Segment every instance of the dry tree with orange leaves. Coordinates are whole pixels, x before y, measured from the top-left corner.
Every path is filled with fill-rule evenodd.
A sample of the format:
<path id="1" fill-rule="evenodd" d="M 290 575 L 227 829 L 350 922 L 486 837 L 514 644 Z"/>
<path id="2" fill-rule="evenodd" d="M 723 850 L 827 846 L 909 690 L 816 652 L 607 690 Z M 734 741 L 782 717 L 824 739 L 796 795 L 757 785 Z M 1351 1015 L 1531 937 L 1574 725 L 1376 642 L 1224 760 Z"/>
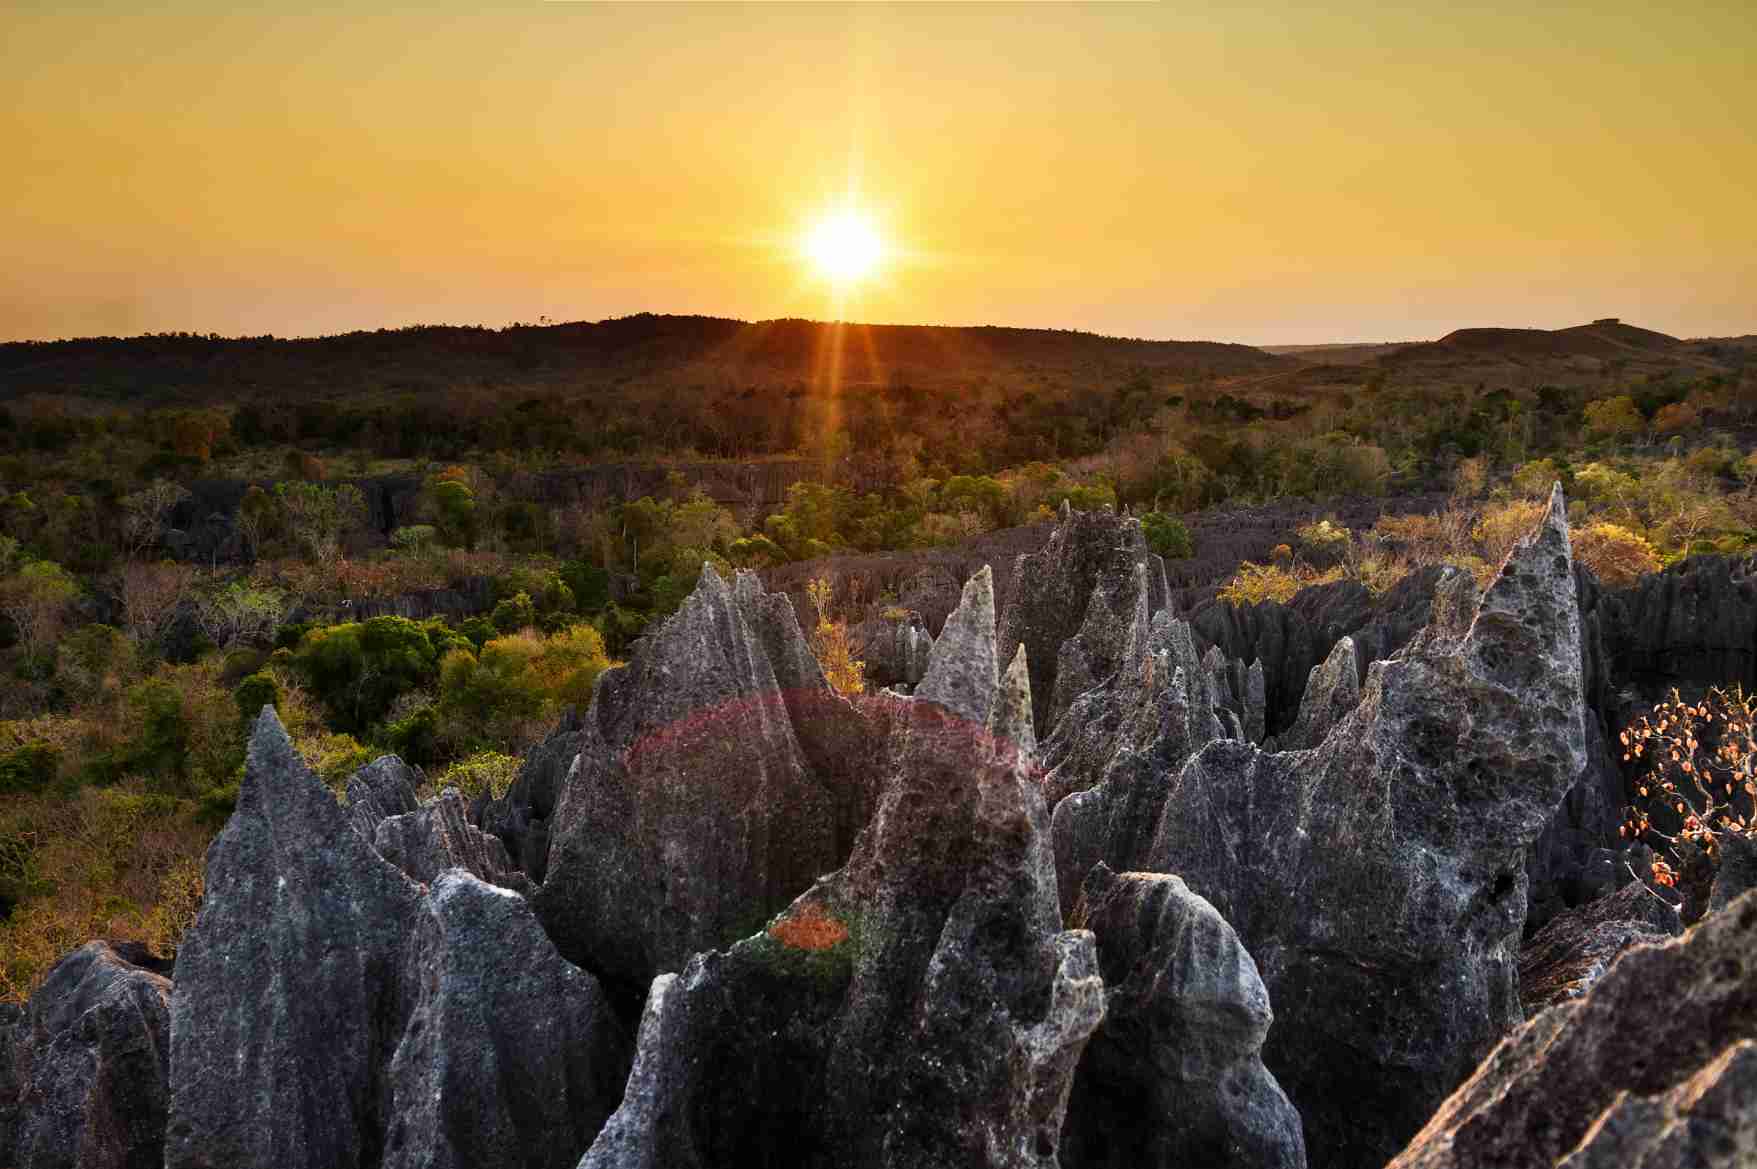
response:
<path id="1" fill-rule="evenodd" d="M 1757 795 L 1757 698 L 1737 686 L 1729 690 L 1716 686 L 1697 702 L 1684 701 L 1677 690 L 1620 734 L 1624 762 L 1642 760 L 1647 768 L 1635 784 L 1635 802 L 1628 806 L 1620 833 L 1626 839 L 1657 841 L 1681 867 L 1680 845 L 1696 847 L 1714 864 L 1718 864 L 1722 839 L 1731 836 L 1757 836 L 1757 821 L 1752 807 Z M 1662 857 L 1655 857 L 1651 875 L 1655 884 L 1676 888 L 1679 870 Z M 1660 814 L 1664 828 L 1653 821 Z"/>

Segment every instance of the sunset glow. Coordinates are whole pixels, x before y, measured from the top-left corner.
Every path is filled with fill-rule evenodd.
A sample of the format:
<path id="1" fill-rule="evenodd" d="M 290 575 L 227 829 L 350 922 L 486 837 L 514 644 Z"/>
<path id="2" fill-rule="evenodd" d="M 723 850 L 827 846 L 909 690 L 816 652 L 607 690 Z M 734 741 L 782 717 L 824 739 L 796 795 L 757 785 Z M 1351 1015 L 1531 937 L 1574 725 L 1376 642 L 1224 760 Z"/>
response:
<path id="1" fill-rule="evenodd" d="M 850 285 L 870 276 L 883 260 L 885 251 L 881 237 L 869 217 L 854 209 L 845 209 L 825 216 L 811 227 L 804 241 L 805 254 L 819 275 L 838 286 Z"/>

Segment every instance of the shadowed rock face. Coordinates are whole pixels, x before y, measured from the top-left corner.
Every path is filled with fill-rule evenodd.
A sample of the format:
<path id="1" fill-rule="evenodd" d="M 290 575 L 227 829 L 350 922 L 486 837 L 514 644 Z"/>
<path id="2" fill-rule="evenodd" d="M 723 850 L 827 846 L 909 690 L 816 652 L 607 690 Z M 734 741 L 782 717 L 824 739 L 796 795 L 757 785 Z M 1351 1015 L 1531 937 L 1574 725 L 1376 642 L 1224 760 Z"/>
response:
<path id="1" fill-rule="evenodd" d="M 837 864 L 837 802 L 808 769 L 763 636 L 713 569 L 705 565 L 697 589 L 674 615 L 640 646 L 628 666 L 602 676 L 584 722 L 580 751 L 556 808 L 546 879 L 533 900 L 539 916 L 565 956 L 617 984 L 620 991 L 637 993 L 660 971 L 680 969 L 690 956 L 745 935 Z"/>
<path id="2" fill-rule="evenodd" d="M 473 1169 L 484 1166 L 524 1169 L 572 1169 L 620 1099 L 630 1044 L 595 979 L 560 958 L 523 899 L 454 868 L 438 878 L 422 907 L 404 967 L 411 1015 L 390 1067 L 390 1123 L 384 1162 L 385 1169 Z"/>
<path id="3" fill-rule="evenodd" d="M 31 999 L 14 1037 L 13 1066 L 19 1096 L 2 1100 L 15 1127 L 14 1149 L 0 1149 L 0 1161 L 20 1169 L 155 1169 L 162 1164 L 167 1102 L 171 983 L 160 974 L 134 964 L 126 955 L 146 959 L 137 947 L 93 941 L 62 959 Z"/>
<path id="4" fill-rule="evenodd" d="M 1513 551 L 1461 637 L 1435 627 L 1397 658 L 1372 664 L 1360 703 L 1315 750 L 1272 754 L 1233 741 L 1209 744 L 1177 773 L 1144 868 L 1179 874 L 1230 921 L 1258 963 L 1280 1021 L 1263 1056 L 1303 1115 L 1315 1164 L 1375 1166 L 1393 1154 L 1501 1035 L 1521 1020 L 1515 964 L 1525 911 L 1524 855 L 1584 765 L 1578 614 L 1564 503 L 1558 487 L 1538 528 Z"/>
<path id="5" fill-rule="evenodd" d="M 515 870 L 500 840 L 469 824 L 466 807 L 458 790 L 448 787 L 439 797 L 413 811 L 379 821 L 372 837 L 375 851 L 421 885 L 432 884 L 446 869 L 463 868 L 482 880 L 524 893 L 530 886 L 524 874 Z"/>
<path id="6" fill-rule="evenodd" d="M 1054 1166 L 1067 1093 L 1080 1049 L 1103 1013 L 1091 934 L 1061 932 L 1038 781 L 1018 743 L 1029 743 L 1029 682 L 1022 657 L 997 679 L 991 582 L 984 572 L 972 581 L 937 644 L 921 692 L 897 718 L 890 745 L 893 762 L 874 815 L 847 866 L 816 884 L 763 932 L 725 951 L 702 954 L 652 985 L 625 1100 L 581 1165 L 590 1167 L 849 1166 Z"/>
<path id="7" fill-rule="evenodd" d="M 414 812 L 419 806 L 417 790 L 425 780 L 420 768 L 410 766 L 393 754 L 377 758 L 356 772 L 346 785 L 348 819 L 367 841 L 372 841 L 379 823 L 387 818 Z"/>
<path id="8" fill-rule="evenodd" d="M 1352 638 L 1344 637 L 1338 641 L 1324 662 L 1312 669 L 1295 722 L 1280 739 L 1280 750 L 1301 750 L 1319 745 L 1333 727 L 1358 705 L 1361 697 L 1359 661 Z"/>
<path id="9" fill-rule="evenodd" d="M 1069 1169 L 1169 1169 L 1185 1166 L 1303 1169 L 1306 1163 L 1300 1118 L 1258 1055 L 1272 1020 L 1269 999 L 1252 960 L 1229 925 L 1175 876 L 1135 873 L 1115 874 L 1099 863 L 1086 880 L 1074 919 L 1096 935 L 1106 1006 L 1104 1023 L 1087 1046 L 1076 1074 L 1060 1160 Z"/>
<path id="10" fill-rule="evenodd" d="M 1523 1006 L 1528 1014 L 1584 994 L 1604 973 L 1617 956 L 1632 945 L 1662 941 L 1683 931 L 1678 909 L 1659 898 L 1641 881 L 1633 881 L 1615 893 L 1556 916 L 1524 945 L 1519 958 L 1519 985 Z"/>
<path id="11" fill-rule="evenodd" d="M 1077 696 L 1109 677 L 1131 654 L 1131 634 L 1145 629 L 1148 615 L 1167 606 L 1163 561 L 1147 549 L 1139 521 L 1104 511 L 1074 513 L 1066 510 L 1043 549 L 1018 556 L 1013 573 L 1015 584 L 1001 625 L 998 644 L 1002 660 L 1009 660 L 1022 644 L 1030 667 L 1034 723 L 1039 734 L 1045 738 Z"/>
<path id="12" fill-rule="evenodd" d="M 338 1169 L 379 1164 L 385 1112 L 383 1077 L 402 1019 L 397 976 L 419 895 L 416 885 L 379 856 L 297 754 L 271 708 L 266 708 L 254 728 L 235 813 L 209 850 L 203 911 L 179 950 L 171 1015 L 172 1095 L 165 1161 L 168 1169 L 267 1167 Z"/>
<path id="13" fill-rule="evenodd" d="M 1170 789 L 1166 781 L 1196 751 L 1227 733 L 1216 712 L 1211 671 L 1198 656 L 1188 625 L 1156 613 L 1137 659 L 1116 675 L 1113 685 L 1090 691 L 1078 698 L 1045 747 L 1045 761 L 1051 768 L 1044 781 L 1046 795 L 1054 802 L 1053 833 L 1061 903 L 1071 908 L 1087 872 L 1100 860 L 1120 872 L 1143 867 Z"/>
<path id="14" fill-rule="evenodd" d="M 1757 946 L 1757 894 L 1747 894 L 1720 913 L 1712 914 L 1683 938 L 1627 951 L 1585 996 L 1545 1010 L 1503 1041 L 1392 1163 L 1394 1169 L 1618 1169 L 1622 1167 L 1720 1169 L 1757 1163 Z"/>
<path id="15" fill-rule="evenodd" d="M 485 790 L 472 805 L 470 821 L 501 840 L 511 859 L 534 884 L 541 884 L 547 873 L 551 822 L 566 777 L 580 751 L 584 723 L 578 711 L 570 706 L 564 712 L 558 725 L 543 742 L 532 748 L 522 761 L 518 774 L 505 797 L 493 800 Z"/>
<path id="16" fill-rule="evenodd" d="M 23 1009 L 15 1003 L 0 1003 L 0 1164 L 13 1165 L 16 1145 L 17 1105 L 20 1088 L 15 1061 L 15 1045 L 21 1034 Z"/>
<path id="17" fill-rule="evenodd" d="M 557 1166 L 576 1161 L 614 1104 L 627 1061 L 627 1041 L 593 978 L 562 960 L 519 895 L 485 884 L 460 867 L 433 874 L 431 890 L 410 879 L 362 837 L 350 816 L 301 762 L 272 710 L 266 707 L 254 729 L 236 811 L 210 850 L 203 910 L 179 952 L 170 1016 L 171 1102 L 164 1165 L 221 1169 L 343 1169 L 389 1165 Z M 379 821 L 374 835 L 398 861 L 420 873 L 459 854 L 496 868 L 490 839 L 462 822 L 462 799 L 450 790 L 435 803 Z"/>

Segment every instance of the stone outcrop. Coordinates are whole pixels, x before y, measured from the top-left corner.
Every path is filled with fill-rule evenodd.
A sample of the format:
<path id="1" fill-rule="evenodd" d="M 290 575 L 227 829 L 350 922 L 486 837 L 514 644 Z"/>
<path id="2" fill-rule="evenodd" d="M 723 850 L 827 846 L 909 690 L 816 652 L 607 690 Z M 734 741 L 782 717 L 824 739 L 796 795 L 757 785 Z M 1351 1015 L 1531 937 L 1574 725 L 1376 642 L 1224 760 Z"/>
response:
<path id="1" fill-rule="evenodd" d="M 1625 952 L 1586 995 L 1547 1009 L 1505 1039 L 1392 1163 L 1392 1169 L 1616 1169 L 1628 1166 L 1724 1169 L 1757 1163 L 1757 919 L 1757 894 L 1747 894 L 1722 912 L 1709 915 L 1684 938 Z"/>
<path id="2" fill-rule="evenodd" d="M 743 937 L 839 863 L 837 800 L 808 768 L 764 637 L 712 566 L 704 566 L 697 588 L 674 615 L 638 646 L 628 665 L 601 676 L 582 726 L 579 754 L 555 807 L 545 882 L 533 897 L 537 913 L 564 956 L 613 983 L 618 994 L 638 994 L 658 972 L 681 969 L 690 955 Z"/>
<path id="3" fill-rule="evenodd" d="M 1139 521 L 1106 511 L 1072 513 L 1066 507 L 1046 545 L 1037 552 L 1020 555 L 1013 570 L 1014 587 L 1000 626 L 999 647 L 1002 660 L 1009 660 L 1022 644 L 1030 664 L 1034 722 L 1039 736 L 1048 737 L 1058 719 L 1079 694 L 1108 678 L 1132 653 L 1131 634 L 1145 628 L 1148 615 L 1167 606 L 1163 561 L 1147 549 Z"/>
<path id="4" fill-rule="evenodd" d="M 523 899 L 454 868 L 438 878 L 422 906 L 405 960 L 405 994 L 412 1012 L 390 1066 L 389 1122 L 384 1169 L 572 1169 L 620 1099 L 629 1056 L 629 1041 L 595 979 L 560 958 Z"/>
<path id="5" fill-rule="evenodd" d="M 1093 717 L 1119 724 L 1103 783 L 1064 799 L 1055 812 L 1057 858 L 1064 889 L 1100 858 L 1114 869 L 1176 873 L 1221 913 L 1254 956 L 1280 1021 L 1264 1048 L 1264 1060 L 1303 1115 L 1314 1163 L 1339 1166 L 1379 1164 L 1397 1150 L 1498 1038 L 1521 1019 L 1515 965 L 1526 906 L 1524 856 L 1583 767 L 1580 636 L 1565 510 L 1558 490 L 1537 530 L 1518 546 L 1463 628 L 1462 614 L 1429 628 L 1399 656 L 1371 665 L 1360 700 L 1312 750 L 1273 753 L 1215 735 L 1201 688 L 1184 680 L 1200 671 L 1189 636 L 1174 623 L 1153 644 L 1175 651 L 1146 671 L 1134 694 L 1090 695 L 1091 701 L 1129 710 L 1163 673 L 1180 682 L 1148 708 L 1169 716 L 1174 732 L 1160 743 L 1131 730 L 1127 716 Z"/>
<path id="6" fill-rule="evenodd" d="M 1707 911 L 1713 913 L 1722 911 L 1746 892 L 1757 887 L 1757 841 L 1748 836 L 1729 836 L 1722 838 L 1720 862 L 1711 891 Z"/>
<path id="7" fill-rule="evenodd" d="M 928 674 L 893 726 L 887 778 L 874 815 L 847 866 L 813 886 L 762 932 L 724 951 L 705 952 L 652 985 L 625 1099 L 581 1165 L 593 1169 L 775 1164 L 809 1166 L 1053 1166 L 1075 1062 L 1104 1009 L 1091 934 L 1061 931 L 1041 794 L 1028 756 L 1030 693 L 1026 663 L 1017 654 L 1004 679 L 997 677 L 991 582 L 985 572 L 971 581 L 934 649 Z"/>
<path id="8" fill-rule="evenodd" d="M 379 820 L 372 839 L 376 852 L 422 886 L 432 884 L 446 869 L 462 868 L 482 880 L 526 894 L 531 887 L 524 873 L 515 868 L 499 838 L 488 834 L 468 822 L 468 809 L 456 788 L 447 788 L 436 798 L 412 811 Z"/>
<path id="9" fill-rule="evenodd" d="M 1345 636 L 1339 640 L 1322 663 L 1312 668 L 1294 723 L 1279 739 L 1280 750 L 1298 750 L 1318 746 L 1335 725 L 1358 706 L 1361 696 L 1360 680 L 1362 673 L 1353 639 Z"/>
<path id="10" fill-rule="evenodd" d="M 556 728 L 524 757 L 517 775 L 505 796 L 496 800 L 485 790 L 472 805 L 470 821 L 499 839 L 512 860 L 534 884 L 541 884 L 546 875 L 550 838 L 550 825 L 564 782 L 581 748 L 584 723 L 577 709 L 566 707 Z"/>
<path id="11" fill-rule="evenodd" d="M 1212 670 L 1198 657 L 1189 626 L 1163 612 L 1155 615 L 1138 660 L 1119 673 L 1112 685 L 1082 694 L 1044 748 L 1046 796 L 1054 802 L 1052 826 L 1061 903 L 1071 908 L 1087 872 L 1100 860 L 1119 872 L 1143 867 L 1170 789 L 1166 781 L 1196 750 L 1227 735 L 1213 696 Z"/>
<path id="12" fill-rule="evenodd" d="M 296 752 L 271 708 L 265 708 L 253 731 L 235 812 L 209 850 L 203 907 L 179 950 L 171 1012 L 172 1097 L 165 1155 L 166 1169 L 348 1169 L 380 1163 L 385 1119 L 384 1076 L 401 1022 L 398 987 L 402 956 L 420 895 L 414 883 L 377 854 Z"/>
<path id="13" fill-rule="evenodd" d="M 14 1165 L 20 1084 L 17 1077 L 15 1048 L 22 1031 L 23 1008 L 15 1003 L 0 1003 L 0 1165 Z"/>
<path id="14" fill-rule="evenodd" d="M 162 1164 L 167 1106 L 171 983 L 161 972 L 138 963 L 156 963 L 138 946 L 93 941 L 63 958 L 53 969 L 13 1027 L 10 1068 L 0 1069 L 0 1092 L 11 1077 L 15 1096 L 0 1097 L 11 1123 L 1 1122 L 0 1162 L 21 1169 L 155 1169 Z"/>
<path id="15" fill-rule="evenodd" d="M 1676 907 L 1663 900 L 1640 881 L 1631 881 L 1616 892 L 1556 916 L 1526 942 L 1519 956 L 1519 986 L 1522 1003 L 1528 1015 L 1585 993 L 1605 972 L 1618 955 L 1633 945 L 1658 942 L 1682 932 L 1682 922 Z"/>
<path id="16" fill-rule="evenodd" d="M 348 819 L 367 842 L 373 841 L 379 823 L 386 818 L 414 812 L 419 807 L 418 790 L 426 780 L 420 768 L 410 766 L 393 754 L 377 758 L 351 776 L 346 787 Z"/>
<path id="17" fill-rule="evenodd" d="M 875 686 L 912 689 L 925 674 L 933 638 L 922 618 L 911 611 L 896 619 L 882 614 L 858 622 L 848 630 L 857 655 L 865 664 L 867 676 Z"/>
<path id="18" fill-rule="evenodd" d="M 1252 959 L 1221 915 L 1174 876 L 1136 873 L 1114 874 L 1101 863 L 1088 875 L 1073 920 L 1096 935 L 1100 969 L 1105 985 L 1105 1020 L 1086 1048 L 1077 1071 L 1060 1156 L 1067 1169 L 1170 1169 L 1185 1166 L 1303 1169 L 1306 1163 L 1300 1117 L 1259 1058 L 1273 1019 L 1269 998 Z"/>

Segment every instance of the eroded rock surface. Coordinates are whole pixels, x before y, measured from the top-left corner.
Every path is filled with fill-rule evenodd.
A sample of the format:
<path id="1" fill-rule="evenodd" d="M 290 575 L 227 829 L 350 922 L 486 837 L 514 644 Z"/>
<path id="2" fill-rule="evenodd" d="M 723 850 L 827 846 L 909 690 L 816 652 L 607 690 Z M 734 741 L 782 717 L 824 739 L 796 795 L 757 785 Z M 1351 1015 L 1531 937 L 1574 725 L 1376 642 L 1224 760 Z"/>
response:
<path id="1" fill-rule="evenodd" d="M 1096 935 L 1100 968 L 1105 984 L 1105 1021 L 1084 1052 L 1075 1078 L 1060 1160 L 1067 1169 L 1172 1169 L 1184 1166 L 1302 1169 L 1306 1163 L 1301 1119 L 1259 1057 L 1273 1019 L 1268 996 L 1252 959 L 1221 915 L 1173 875 L 1113 872 L 1099 863 L 1086 880 L 1074 919 Z"/>
<path id="2" fill-rule="evenodd" d="M 677 612 L 640 644 L 628 665 L 601 677 L 582 728 L 579 755 L 556 806 L 545 882 L 533 897 L 537 913 L 565 957 L 615 983 L 619 994 L 639 994 L 658 972 L 681 969 L 690 956 L 745 936 L 837 864 L 837 802 L 807 766 L 765 640 L 719 575 L 705 565 L 697 588 Z"/>
<path id="3" fill-rule="evenodd" d="M 404 968 L 411 1015 L 390 1067 L 390 1119 L 384 1169 L 572 1169 L 620 1099 L 629 1058 L 629 1041 L 596 980 L 560 957 L 523 899 L 454 868 L 437 878 L 417 920 Z"/>
<path id="4" fill-rule="evenodd" d="M 1353 639 L 1343 636 L 1320 665 L 1313 667 L 1303 695 L 1295 722 L 1280 739 L 1280 750 L 1298 750 L 1318 746 L 1333 727 L 1358 706 L 1361 696 L 1361 671 Z"/>
<path id="5" fill-rule="evenodd" d="M 385 1118 L 384 1076 L 403 1016 L 397 993 L 402 956 L 420 894 L 412 882 L 378 855 L 295 751 L 272 708 L 265 708 L 254 727 L 235 812 L 208 852 L 204 906 L 179 949 L 171 1011 L 171 1105 L 165 1152 L 166 1169 L 347 1169 L 380 1163 Z"/>
<path id="6" fill-rule="evenodd" d="M 437 797 L 413 811 L 383 819 L 377 825 L 372 839 L 376 851 L 411 879 L 423 885 L 431 884 L 448 868 L 463 868 L 482 880 L 524 893 L 531 887 L 523 872 L 516 870 L 499 838 L 488 834 L 469 823 L 467 807 L 456 788 L 447 788 Z"/>
<path id="7" fill-rule="evenodd" d="M 1003 681 L 997 676 L 991 582 L 985 572 L 970 583 L 934 649 L 928 674 L 893 729 L 889 773 L 876 812 L 846 867 L 814 885 L 765 930 L 726 951 L 698 954 L 680 973 L 656 979 L 643 1018 L 635 1066 L 623 1103 L 581 1165 L 595 1169 L 732 1165 L 873 1166 L 1054 1166 L 1068 1090 L 1080 1050 L 1102 1016 L 1102 992 L 1090 933 L 1062 932 L 1038 780 L 1018 744 L 1028 741 L 1030 692 L 1025 660 L 1016 656 Z"/>
<path id="8" fill-rule="evenodd" d="M 1167 606 L 1163 562 L 1148 549 L 1138 520 L 1103 511 L 1073 513 L 1065 510 L 1047 544 L 1039 551 L 1019 556 L 1013 570 L 1014 587 L 998 634 L 1001 660 L 1009 660 L 1023 644 L 1030 665 L 1034 723 L 1040 737 L 1046 737 L 1077 696 L 1110 676 L 1131 654 L 1131 636 L 1145 628 L 1148 615 Z"/>
<path id="9" fill-rule="evenodd" d="M 1616 892 L 1556 916 L 1523 945 L 1518 963 L 1521 1000 L 1528 1015 L 1585 993 L 1605 972 L 1618 955 L 1633 945 L 1658 942 L 1682 932 L 1682 922 L 1677 908 L 1663 900 L 1640 881 L 1632 881 Z"/>
<path id="10" fill-rule="evenodd" d="M 470 821 L 501 841 L 512 861 L 535 884 L 541 884 L 546 875 L 549 851 L 551 822 L 564 782 L 581 748 L 584 723 L 579 711 L 570 706 L 564 711 L 558 726 L 523 758 L 517 776 L 504 797 L 495 799 L 485 790 L 472 805 Z"/>
<path id="11" fill-rule="evenodd" d="M 425 780 L 421 769 L 407 764 L 396 755 L 378 757 L 355 773 L 346 786 L 348 819 L 368 842 L 373 841 L 377 825 L 386 818 L 413 812 L 419 807 L 418 790 Z"/>
<path id="12" fill-rule="evenodd" d="M 1748 893 L 1723 912 L 1709 915 L 1684 938 L 1633 948 L 1620 957 L 1584 997 L 1546 1009 L 1503 1041 L 1392 1163 L 1392 1169 L 1726 1169 L 1757 1164 L 1757 894 Z"/>
<path id="13" fill-rule="evenodd" d="M 93 941 L 66 956 L 54 967 L 16 1024 L 11 1051 L 17 1099 L 1 1098 L 11 1115 L 12 1146 L 0 1160 L 19 1169 L 155 1169 L 162 1164 L 167 1107 L 171 982 L 160 972 L 135 963 L 152 961 L 138 946 Z"/>
<path id="14" fill-rule="evenodd" d="M 1186 739 L 1172 738 L 1171 767 L 1152 764 L 1122 737 L 1102 785 L 1064 800 L 1055 813 L 1057 853 L 1065 886 L 1099 858 L 1114 868 L 1177 873 L 1231 923 L 1256 961 L 1279 1020 L 1264 1048 L 1264 1060 L 1301 1112 L 1314 1164 L 1376 1166 L 1395 1153 L 1499 1037 L 1521 1020 L 1515 967 L 1526 906 L 1524 855 L 1584 765 L 1578 616 L 1565 512 L 1559 490 L 1537 530 L 1518 547 L 1460 635 L 1456 620 L 1429 628 L 1401 656 L 1371 665 L 1360 702 L 1311 750 L 1270 753 L 1233 739 L 1212 739 L 1183 762 Z M 1158 708 L 1206 715 L 1199 693 L 1188 685 Z"/>

